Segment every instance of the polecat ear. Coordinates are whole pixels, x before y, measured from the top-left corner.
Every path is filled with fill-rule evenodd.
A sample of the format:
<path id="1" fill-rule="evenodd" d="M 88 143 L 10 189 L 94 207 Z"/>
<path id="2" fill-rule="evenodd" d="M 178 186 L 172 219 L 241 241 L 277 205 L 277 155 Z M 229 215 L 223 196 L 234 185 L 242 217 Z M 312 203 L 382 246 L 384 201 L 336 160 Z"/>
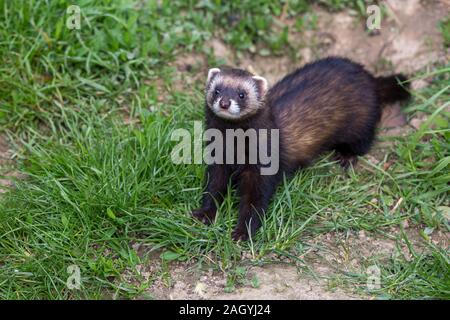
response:
<path id="1" fill-rule="evenodd" d="M 252 79 L 257 83 L 258 89 L 260 93 L 261 97 L 264 97 L 267 92 L 268 88 L 268 82 L 264 77 L 258 76 L 253 76 Z"/>
<path id="2" fill-rule="evenodd" d="M 222 71 L 218 68 L 211 68 L 210 70 L 209 68 L 207 80 L 206 84 L 208 85 L 211 80 L 215 74 L 219 73 Z"/>

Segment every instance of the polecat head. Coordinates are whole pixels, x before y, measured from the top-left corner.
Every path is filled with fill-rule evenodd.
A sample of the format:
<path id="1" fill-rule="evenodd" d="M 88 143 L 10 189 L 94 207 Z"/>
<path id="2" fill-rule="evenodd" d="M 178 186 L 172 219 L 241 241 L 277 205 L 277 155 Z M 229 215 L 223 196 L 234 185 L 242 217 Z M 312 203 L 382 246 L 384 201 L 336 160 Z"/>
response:
<path id="1" fill-rule="evenodd" d="M 225 68 L 223 69 L 213 68 L 209 70 L 206 86 L 206 104 L 214 113 L 218 117 L 229 120 L 237 121 L 246 119 L 258 113 L 264 106 L 264 98 L 268 88 L 268 84 L 266 79 L 262 77 L 256 76 L 244 70 L 239 69 Z"/>

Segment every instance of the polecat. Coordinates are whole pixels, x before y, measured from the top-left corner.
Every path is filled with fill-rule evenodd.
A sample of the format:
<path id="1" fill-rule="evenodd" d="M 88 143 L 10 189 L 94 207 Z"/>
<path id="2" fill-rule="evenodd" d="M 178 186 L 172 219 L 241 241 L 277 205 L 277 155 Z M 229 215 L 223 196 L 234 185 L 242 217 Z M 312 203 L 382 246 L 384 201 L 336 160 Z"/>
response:
<path id="1" fill-rule="evenodd" d="M 297 169 L 308 165 L 323 152 L 334 150 L 337 158 L 344 168 L 356 163 L 357 157 L 366 154 L 372 145 L 375 135 L 376 126 L 380 119 L 383 104 L 409 99 L 410 93 L 399 83 L 407 80 L 400 74 L 384 77 L 374 77 L 360 65 L 344 58 L 330 57 L 306 65 L 286 76 L 269 90 L 266 79 L 241 69 L 225 68 L 221 69 L 215 68 L 209 70 L 206 86 L 206 127 L 217 129 L 224 134 L 226 129 L 279 129 L 280 143 L 279 153 L 280 161 L 280 169 L 275 175 L 262 175 L 259 170 L 262 163 L 226 164 L 213 164 L 208 166 L 206 173 L 206 192 L 203 197 L 201 208 L 192 212 L 193 216 L 207 223 L 214 221 L 216 215 L 217 207 L 222 201 L 229 182 L 237 186 L 240 197 L 239 216 L 237 225 L 232 234 L 234 240 L 245 240 L 261 226 L 261 217 L 264 213 L 275 190 L 283 175 L 293 173 Z M 248 145 L 244 151 L 248 154 Z"/>

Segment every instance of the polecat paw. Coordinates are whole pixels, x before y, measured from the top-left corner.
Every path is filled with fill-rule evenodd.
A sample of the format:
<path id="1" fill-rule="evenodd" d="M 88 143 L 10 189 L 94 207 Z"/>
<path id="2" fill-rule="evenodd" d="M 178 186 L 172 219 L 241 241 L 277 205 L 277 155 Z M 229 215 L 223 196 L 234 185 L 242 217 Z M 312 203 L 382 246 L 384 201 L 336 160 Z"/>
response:
<path id="1" fill-rule="evenodd" d="M 231 236 L 234 241 L 238 241 L 242 240 L 243 241 L 247 241 L 249 238 L 248 231 L 246 230 L 234 229 Z"/>
<path id="2" fill-rule="evenodd" d="M 215 217 L 215 212 L 214 212 L 207 210 L 202 209 L 199 209 L 192 211 L 191 215 L 205 224 L 208 225 L 212 223 L 214 221 Z"/>
<path id="3" fill-rule="evenodd" d="M 337 161 L 338 161 L 342 168 L 346 170 L 350 168 L 350 166 L 355 167 L 358 161 L 358 157 L 355 155 L 344 155 L 339 153 L 335 155 L 334 159 Z"/>

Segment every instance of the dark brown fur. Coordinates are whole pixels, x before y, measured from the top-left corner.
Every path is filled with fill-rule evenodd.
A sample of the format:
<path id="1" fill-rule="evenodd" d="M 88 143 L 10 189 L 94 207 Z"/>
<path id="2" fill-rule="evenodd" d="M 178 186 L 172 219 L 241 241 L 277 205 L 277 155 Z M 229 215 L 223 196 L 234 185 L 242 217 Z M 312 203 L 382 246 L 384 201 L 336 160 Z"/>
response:
<path id="1" fill-rule="evenodd" d="M 226 69 L 212 76 L 207 85 L 206 122 L 208 128 L 218 129 L 225 133 L 225 129 L 267 129 L 278 128 L 280 132 L 280 169 L 277 174 L 270 176 L 261 175 L 259 171 L 261 164 L 245 164 L 239 165 L 217 164 L 208 166 L 206 177 L 206 193 L 203 198 L 202 208 L 194 211 L 193 215 L 205 222 L 212 222 L 215 218 L 217 207 L 222 201 L 230 180 L 237 188 L 240 196 L 239 221 L 233 233 L 234 240 L 247 239 L 249 234 L 253 235 L 261 224 L 261 219 L 278 184 L 285 173 L 293 173 L 298 168 L 307 166 L 323 152 L 334 150 L 337 158 L 344 168 L 356 163 L 357 156 L 361 156 L 368 152 L 374 140 L 376 127 L 381 117 L 382 104 L 408 99 L 409 93 L 399 85 L 397 80 L 406 81 L 405 77 L 401 75 L 375 78 L 360 65 L 346 59 L 331 57 L 306 65 L 283 78 L 265 94 L 263 82 L 255 80 L 256 95 L 259 101 L 257 112 L 248 112 L 257 105 L 242 98 L 241 113 L 246 116 L 234 119 L 224 119 L 213 110 L 214 96 L 208 95 L 217 83 L 213 81 L 215 76 L 220 75 L 227 79 L 226 88 L 222 88 L 220 100 L 237 99 L 236 93 L 241 91 L 240 83 L 251 79 L 252 75 L 248 72 L 236 69 Z"/>

